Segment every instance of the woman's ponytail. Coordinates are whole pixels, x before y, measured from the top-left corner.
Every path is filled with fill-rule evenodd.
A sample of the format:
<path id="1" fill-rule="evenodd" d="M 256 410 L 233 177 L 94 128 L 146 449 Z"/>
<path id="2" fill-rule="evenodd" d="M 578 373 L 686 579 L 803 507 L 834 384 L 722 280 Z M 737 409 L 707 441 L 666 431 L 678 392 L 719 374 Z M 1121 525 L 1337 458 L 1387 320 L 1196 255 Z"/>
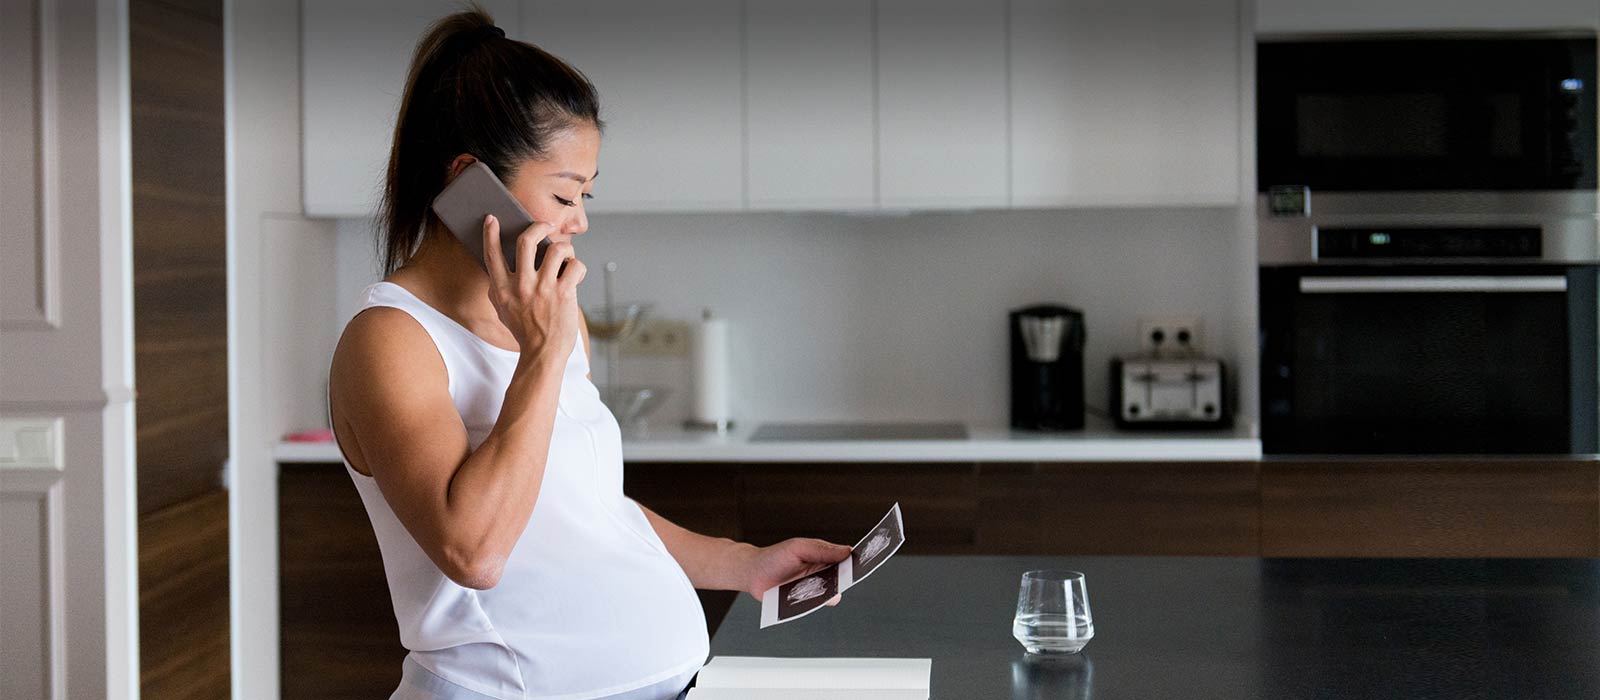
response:
<path id="1" fill-rule="evenodd" d="M 434 221 L 429 205 L 446 184 L 450 163 L 461 153 L 470 153 L 488 166 L 504 181 L 511 179 L 522 160 L 542 155 L 551 136 L 581 123 L 601 128 L 596 90 L 584 76 L 562 60 L 530 44 L 509 39 L 486 12 L 477 6 L 443 18 L 431 25 L 417 45 L 408 73 L 397 117 L 379 214 L 379 236 L 385 276 L 403 265 Z"/>

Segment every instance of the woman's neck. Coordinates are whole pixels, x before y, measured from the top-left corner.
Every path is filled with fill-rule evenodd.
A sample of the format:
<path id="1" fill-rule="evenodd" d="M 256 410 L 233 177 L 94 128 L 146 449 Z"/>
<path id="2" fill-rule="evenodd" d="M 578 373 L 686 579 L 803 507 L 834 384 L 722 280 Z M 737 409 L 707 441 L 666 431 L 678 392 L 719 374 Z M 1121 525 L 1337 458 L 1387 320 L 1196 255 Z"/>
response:
<path id="1" fill-rule="evenodd" d="M 441 310 L 452 316 L 458 316 L 458 321 L 499 320 L 488 297 L 489 280 L 484 270 L 465 247 L 449 235 L 430 230 L 424 236 L 415 253 L 389 279 L 408 287 L 421 287 L 414 291 Z M 476 324 L 466 323 L 469 327 Z"/>

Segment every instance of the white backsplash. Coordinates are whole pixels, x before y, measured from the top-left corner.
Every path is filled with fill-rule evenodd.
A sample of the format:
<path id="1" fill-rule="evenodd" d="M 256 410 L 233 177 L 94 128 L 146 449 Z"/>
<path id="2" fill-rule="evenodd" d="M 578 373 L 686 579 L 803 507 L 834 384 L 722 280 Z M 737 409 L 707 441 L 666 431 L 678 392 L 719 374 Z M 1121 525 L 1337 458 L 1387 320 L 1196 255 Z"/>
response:
<path id="1" fill-rule="evenodd" d="M 601 266 L 610 259 L 620 264 L 615 286 L 621 301 L 651 301 L 657 316 L 693 320 L 704 306 L 731 322 L 735 420 L 952 420 L 1002 426 L 1008 414 L 1008 310 L 1039 302 L 1067 304 L 1085 311 L 1088 336 L 1085 366 L 1088 404 L 1104 407 L 1109 359 L 1137 348 L 1137 316 L 1174 313 L 1203 315 L 1208 349 L 1237 370 L 1241 357 L 1252 363 L 1253 310 L 1254 253 L 1243 248 L 1238 209 L 1211 209 L 1010 211 L 864 216 L 820 214 L 597 214 L 576 248 L 591 270 L 579 293 L 583 304 L 601 301 Z M 378 278 L 369 223 L 345 220 L 338 229 L 339 327 L 354 312 L 360 289 Z M 622 363 L 627 382 L 663 386 L 671 393 L 650 421 L 654 425 L 676 424 L 688 413 L 688 359 L 628 358 Z M 605 369 L 598 346 L 595 352 L 596 380 Z"/>

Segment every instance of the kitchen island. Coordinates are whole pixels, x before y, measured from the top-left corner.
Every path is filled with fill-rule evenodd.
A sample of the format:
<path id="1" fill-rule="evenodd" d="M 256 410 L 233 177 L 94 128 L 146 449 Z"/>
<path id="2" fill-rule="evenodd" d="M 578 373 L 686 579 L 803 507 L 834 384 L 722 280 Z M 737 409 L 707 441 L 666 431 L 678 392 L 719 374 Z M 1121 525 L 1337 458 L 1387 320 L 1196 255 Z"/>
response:
<path id="1" fill-rule="evenodd" d="M 1070 556 L 1072 562 L 1104 556 L 1311 557 L 1594 557 L 1600 554 L 1600 461 L 1562 458 L 1332 459 L 1149 460 L 881 461 L 873 460 L 741 461 L 709 459 L 701 451 L 682 461 L 633 461 L 625 463 L 624 491 L 644 505 L 692 530 L 762 545 L 801 535 L 852 544 L 893 502 L 901 503 L 909 539 L 889 572 L 923 555 Z M 280 448 L 278 528 L 284 698 L 376 697 L 393 689 L 402 656 L 376 542 L 356 490 L 331 448 Z M 1015 658 L 992 656 L 988 679 L 1000 697 L 1082 697 L 1050 691 L 1042 695 L 1008 686 L 1008 672 L 1028 675 L 1048 689 L 1074 682 L 1049 669 L 1010 666 Z M 716 629 L 738 595 L 721 591 L 701 591 L 709 628 Z M 1110 674 L 1098 641 L 1089 649 L 1096 679 Z M 1113 692 L 1123 681 L 1096 681 L 1094 697 L 1124 697 Z M 882 590 L 891 573 L 880 574 L 849 596 Z M 1109 579 L 1091 572 L 1090 595 L 1102 594 Z M 945 584 L 942 579 L 920 585 L 917 596 Z M 823 612 L 794 624 L 828 618 Z"/>
<path id="2" fill-rule="evenodd" d="M 1483 560 L 1479 559 L 1259 559 L 1255 558 L 899 556 L 885 564 L 871 579 L 846 593 L 838 606 L 777 627 L 758 630 L 759 603 L 746 595 L 737 600 L 712 641 L 712 655 L 933 658 L 930 699 L 1001 698 L 1027 699 L 1260 698 L 1405 698 L 1412 700 L 1475 698 L 1600 698 L 1600 559 Z M 1084 571 L 1095 636 L 1077 656 L 1051 658 L 1028 656 L 1010 634 L 1021 573 L 1044 567 Z M 908 522 L 908 543 L 917 536 Z"/>

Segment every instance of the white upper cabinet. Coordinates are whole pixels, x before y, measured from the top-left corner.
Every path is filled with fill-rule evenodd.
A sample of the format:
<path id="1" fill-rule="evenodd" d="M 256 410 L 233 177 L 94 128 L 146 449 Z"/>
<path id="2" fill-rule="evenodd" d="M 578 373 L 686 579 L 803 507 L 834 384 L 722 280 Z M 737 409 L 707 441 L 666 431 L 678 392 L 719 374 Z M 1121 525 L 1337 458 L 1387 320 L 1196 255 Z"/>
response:
<path id="1" fill-rule="evenodd" d="M 996 207 L 1008 205 L 1006 19 L 1003 3 L 989 0 L 877 0 L 877 75 L 879 202 L 885 208 L 961 208 Z"/>
<path id="2" fill-rule="evenodd" d="M 374 214 L 382 189 L 395 120 L 413 50 L 429 24 L 460 7 L 454 0 L 309 0 L 302 3 L 302 89 L 303 205 L 307 216 L 357 218 Z M 520 10 L 515 0 L 481 2 L 508 34 L 515 36 Z"/>
<path id="3" fill-rule="evenodd" d="M 872 3 L 855 0 L 747 0 L 745 14 L 747 184 L 750 208 L 781 210 L 867 210 L 876 205 Z"/>
<path id="4" fill-rule="evenodd" d="M 1256 27 L 1261 34 L 1446 30 L 1520 30 L 1600 28 L 1600 2 L 1594 0 L 1365 0 L 1257 0 Z"/>
<path id="5" fill-rule="evenodd" d="M 586 0 L 579 2 L 524 1 L 522 37 L 566 60 L 589 77 L 600 93 L 602 118 L 606 121 L 591 211 L 737 210 L 744 208 L 741 7 L 740 0 Z"/>
<path id="6" fill-rule="evenodd" d="M 1010 53 L 1011 157 L 1012 204 L 1019 207 L 1233 205 L 1240 201 L 1241 116 L 1239 3 L 1235 0 L 1012 0 Z"/>
<path id="7" fill-rule="evenodd" d="M 896 0 L 585 0 L 497 0 L 485 4 L 510 36 L 535 43 L 584 71 L 598 88 L 605 127 L 592 211 L 870 210 L 1086 206 L 1232 206 L 1240 199 L 1241 63 L 1244 0 Z M 411 50 L 428 23 L 458 8 L 455 0 L 342 0 L 303 3 L 304 210 L 311 216 L 366 217 L 375 210 Z M 1284 27 L 1329 8 L 1302 0 L 1261 0 L 1262 24 Z M 1538 0 L 1554 7 L 1574 0 Z M 1496 6 L 1472 0 L 1478 10 Z"/>

